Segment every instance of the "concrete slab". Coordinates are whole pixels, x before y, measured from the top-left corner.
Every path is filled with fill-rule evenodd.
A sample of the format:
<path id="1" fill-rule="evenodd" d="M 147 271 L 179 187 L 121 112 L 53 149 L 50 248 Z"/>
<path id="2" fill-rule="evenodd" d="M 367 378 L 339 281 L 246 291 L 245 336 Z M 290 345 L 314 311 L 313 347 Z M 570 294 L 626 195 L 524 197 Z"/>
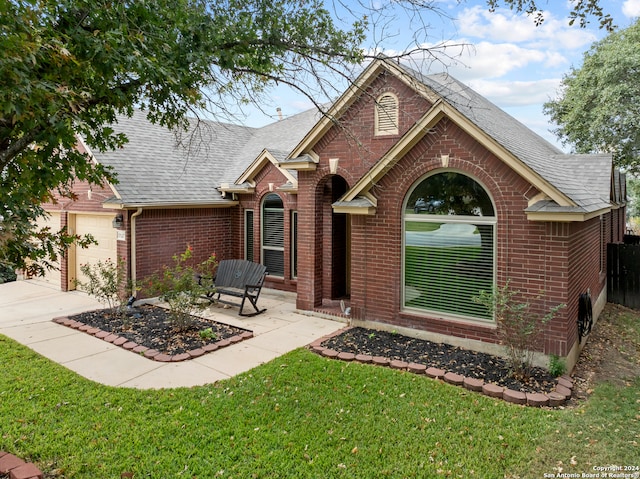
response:
<path id="1" fill-rule="evenodd" d="M 0 332 L 87 378 L 107 385 L 145 389 L 188 387 L 212 383 L 252 369 L 296 348 L 304 346 L 318 338 L 343 328 L 343 322 L 298 313 L 295 309 L 295 294 L 263 289 L 259 304 L 268 309 L 265 313 L 252 317 L 239 317 L 237 308 L 224 309 L 215 305 L 205 310 L 202 315 L 213 320 L 253 331 L 255 337 L 194 359 L 177 363 L 162 363 L 150 360 L 84 333 L 50 322 L 55 317 L 70 315 L 103 307 L 96 300 L 81 292 L 62 293 L 46 283 L 29 280 L 0 285 Z"/>
<path id="2" fill-rule="evenodd" d="M 200 364 L 194 360 L 178 363 L 164 363 L 155 369 L 139 376 L 123 382 L 117 385 L 124 387 L 142 389 L 155 389 L 185 387 L 190 387 L 209 384 L 222 380 L 230 378 L 231 376 L 220 372 Z M 160 364 L 152 361 L 149 363 Z"/>
<path id="3" fill-rule="evenodd" d="M 212 354 L 203 356 L 192 361 L 196 362 L 221 373 L 229 377 L 248 371 L 260 365 L 269 362 L 282 354 L 274 351 L 258 347 L 252 343 L 253 340 L 244 341 L 235 345 L 217 351 Z"/>
<path id="4" fill-rule="evenodd" d="M 48 340 L 30 344 L 29 347 L 40 354 L 61 364 L 80 359 L 84 359 L 88 362 L 94 362 L 101 353 L 111 350 L 122 349 L 112 344 L 95 338 L 85 333 L 77 331 L 73 334 Z"/>
<path id="5" fill-rule="evenodd" d="M 295 330 L 284 328 L 283 329 L 269 332 L 251 339 L 250 342 L 251 346 L 280 354 L 283 354 L 294 349 L 307 345 L 314 340 L 308 337 L 299 335 Z"/>
<path id="6" fill-rule="evenodd" d="M 3 334 L 27 346 L 31 344 L 43 341 L 47 341 L 56 338 L 77 334 L 77 331 L 54 323 L 49 319 L 47 322 L 26 324 L 19 326 L 15 326 L 8 328 L 2 330 Z"/>
<path id="7" fill-rule="evenodd" d="M 155 362 L 131 352 L 118 347 L 97 354 L 93 354 L 90 358 L 84 357 L 69 361 L 64 362 L 64 366 L 87 378 L 105 385 L 115 386 L 119 386 L 126 382 L 134 380 L 142 376 L 149 374 L 162 367 L 162 363 Z"/>

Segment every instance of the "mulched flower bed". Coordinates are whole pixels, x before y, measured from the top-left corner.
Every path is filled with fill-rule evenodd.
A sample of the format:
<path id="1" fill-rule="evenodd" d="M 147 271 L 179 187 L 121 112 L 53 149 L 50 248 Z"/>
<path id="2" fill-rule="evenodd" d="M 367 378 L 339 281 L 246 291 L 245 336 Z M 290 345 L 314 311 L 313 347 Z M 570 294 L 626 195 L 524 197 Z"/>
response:
<path id="1" fill-rule="evenodd" d="M 221 341 L 247 332 L 248 330 L 220 323 L 200 317 L 193 317 L 193 323 L 189 329 L 184 331 L 175 330 L 171 324 L 168 309 L 148 304 L 135 307 L 132 314 L 125 323 L 121 318 L 111 316 L 108 309 L 84 312 L 68 318 L 95 328 L 115 334 L 152 350 L 156 350 L 163 354 L 175 356 L 205 347 L 209 344 Z M 213 336 L 202 337 L 200 332 L 210 329 Z"/>
<path id="2" fill-rule="evenodd" d="M 420 364 L 445 370 L 462 376 L 479 379 L 516 391 L 527 393 L 545 393 L 553 391 L 556 387 L 558 381 L 543 368 L 533 368 L 529 380 L 521 381 L 512 377 L 508 364 L 504 359 L 485 353 L 476 352 L 445 344 L 407 337 L 399 334 L 356 327 L 323 341 L 322 346 L 340 352 L 384 357 L 388 359 Z"/>

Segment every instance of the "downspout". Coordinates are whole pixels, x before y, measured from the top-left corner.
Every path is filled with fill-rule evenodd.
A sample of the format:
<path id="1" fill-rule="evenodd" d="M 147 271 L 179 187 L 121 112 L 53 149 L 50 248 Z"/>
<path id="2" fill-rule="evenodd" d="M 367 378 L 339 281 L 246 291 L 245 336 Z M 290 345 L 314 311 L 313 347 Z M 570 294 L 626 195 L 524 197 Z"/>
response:
<path id="1" fill-rule="evenodd" d="M 130 255 L 131 263 L 131 283 L 135 286 L 137 276 L 136 273 L 137 269 L 136 266 L 137 262 L 136 245 L 136 218 L 142 214 L 143 210 L 140 206 L 136 212 L 132 214 L 130 219 L 131 235 Z M 134 294 L 135 297 L 135 291 Z"/>

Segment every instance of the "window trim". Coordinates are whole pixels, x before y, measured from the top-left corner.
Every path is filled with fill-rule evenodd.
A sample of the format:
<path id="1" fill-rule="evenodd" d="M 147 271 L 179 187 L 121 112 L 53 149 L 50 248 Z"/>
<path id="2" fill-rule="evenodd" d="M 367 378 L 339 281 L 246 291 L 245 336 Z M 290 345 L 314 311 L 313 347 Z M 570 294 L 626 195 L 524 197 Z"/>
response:
<path id="1" fill-rule="evenodd" d="M 285 267 L 285 244 L 286 246 L 285 233 L 284 202 L 278 194 L 274 193 L 268 193 L 262 200 L 261 205 L 260 252 L 261 260 L 261 264 L 267 266 L 267 271 L 268 275 L 280 278 L 284 278 L 286 270 Z M 275 246 L 265 245 L 264 238 L 265 240 L 265 211 L 279 211 L 282 215 L 282 246 Z M 282 274 L 276 273 L 270 271 L 268 265 L 265 264 L 265 251 L 273 251 L 282 252 Z M 265 208 L 265 203 L 270 196 L 278 198 L 281 204 L 281 208 Z"/>
<path id="2" fill-rule="evenodd" d="M 244 209 L 244 259 L 250 261 L 254 261 L 255 254 L 254 253 L 255 238 L 254 223 L 254 219 L 255 217 L 253 209 Z M 251 243 L 249 246 L 249 235 L 251 233 Z M 251 217 L 249 221 L 249 214 Z"/>
<path id="3" fill-rule="evenodd" d="M 290 276 L 293 280 L 297 278 L 297 269 L 298 239 L 298 210 L 291 210 L 290 214 Z"/>
<path id="4" fill-rule="evenodd" d="M 497 246 L 498 218 L 494 200 L 485 185 L 472 175 L 462 171 L 449 169 L 437 169 L 417 179 L 406 192 L 402 205 L 401 214 L 401 257 L 400 312 L 407 313 L 428 317 L 436 316 L 443 319 L 480 325 L 492 326 L 496 325 L 495 317 L 489 318 L 484 318 L 438 310 L 407 306 L 406 267 L 406 231 L 407 222 L 441 223 L 456 224 L 491 225 L 493 241 L 492 248 L 491 281 L 492 287 L 495 287 L 497 279 Z M 454 173 L 466 176 L 478 184 L 485 191 L 492 203 L 494 216 L 444 215 L 440 215 L 407 213 L 408 201 L 415 189 L 429 178 L 442 173 Z"/>

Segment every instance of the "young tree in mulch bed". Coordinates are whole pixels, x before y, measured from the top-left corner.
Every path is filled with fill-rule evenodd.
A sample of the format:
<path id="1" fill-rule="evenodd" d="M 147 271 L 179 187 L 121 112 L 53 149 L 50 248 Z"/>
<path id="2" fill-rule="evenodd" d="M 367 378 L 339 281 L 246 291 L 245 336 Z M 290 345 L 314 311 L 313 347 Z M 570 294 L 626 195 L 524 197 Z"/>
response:
<path id="1" fill-rule="evenodd" d="M 194 315 L 208 306 L 210 302 L 201 300 L 208 290 L 197 279 L 202 276 L 211 276 L 217 264 L 215 253 L 202 262 L 197 264 L 193 259 L 193 249 L 189 244 L 183 253 L 173 255 L 174 266 L 170 267 L 165 265 L 161 271 L 155 273 L 144 280 L 145 290 L 153 296 L 157 296 L 169 305 L 170 317 L 174 328 L 179 331 L 189 329 L 192 325 Z"/>
<path id="2" fill-rule="evenodd" d="M 503 287 L 495 287 L 491 292 L 483 291 L 473 300 L 484 305 L 495 318 L 498 327 L 497 332 L 502 344 L 506 346 L 507 358 L 512 370 L 512 375 L 517 379 L 526 379 L 530 376 L 533 365 L 533 357 L 543 338 L 544 326 L 551 321 L 558 311 L 566 305 L 560 304 L 551 308 L 549 312 L 543 316 L 532 311 L 530 301 L 521 302 L 517 299 L 522 297 L 520 292 L 511 288 L 508 280 Z"/>

